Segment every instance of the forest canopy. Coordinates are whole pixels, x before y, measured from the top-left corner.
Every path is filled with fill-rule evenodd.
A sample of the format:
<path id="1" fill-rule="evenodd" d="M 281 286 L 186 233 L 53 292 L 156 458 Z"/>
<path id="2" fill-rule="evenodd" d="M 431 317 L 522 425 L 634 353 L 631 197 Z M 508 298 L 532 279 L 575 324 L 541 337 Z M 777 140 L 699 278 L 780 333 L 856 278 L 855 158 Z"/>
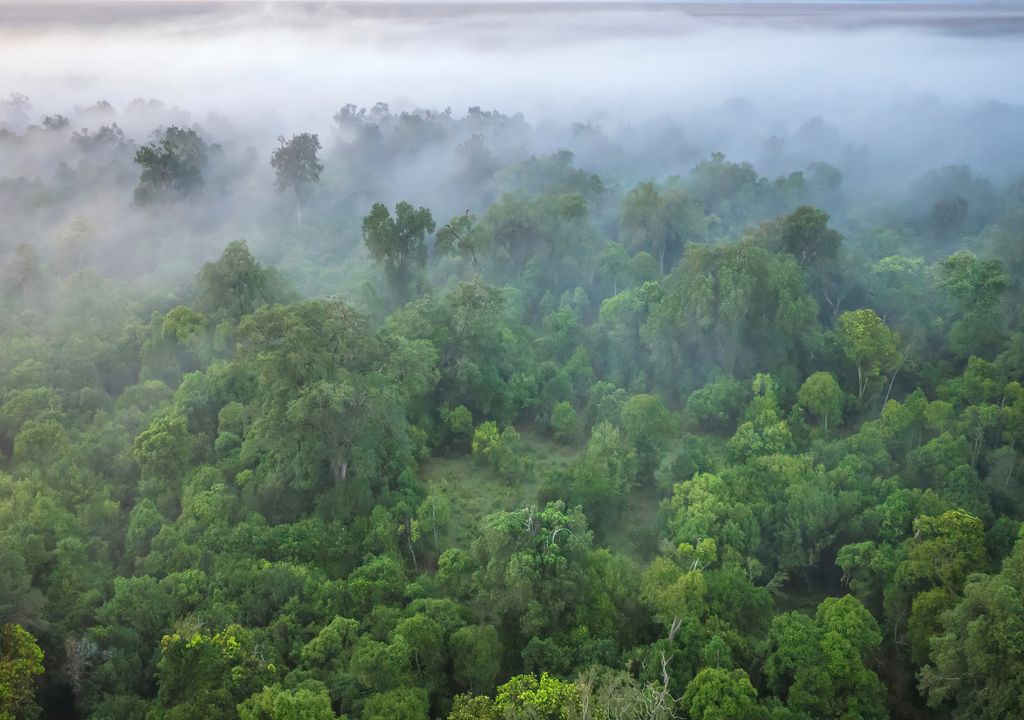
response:
<path id="1" fill-rule="evenodd" d="M 0 142 L 0 581 L 0 718 L 316 720 L 787 720 L 1024 717 L 1024 315 L 1024 177 L 992 179 L 967 165 L 937 166 L 897 193 L 864 172 L 863 155 L 777 155 L 778 173 L 688 142 L 681 131 L 650 140 L 589 124 L 551 135 L 523 117 L 474 107 L 465 112 L 341 107 L 333 135 L 280 132 L 276 145 L 255 149 L 223 123 L 192 123 L 156 101 L 143 106 L 163 119 L 148 136 L 124 132 L 141 105 L 120 111 L 105 103 L 32 120 L 29 99 L 7 100 Z"/>

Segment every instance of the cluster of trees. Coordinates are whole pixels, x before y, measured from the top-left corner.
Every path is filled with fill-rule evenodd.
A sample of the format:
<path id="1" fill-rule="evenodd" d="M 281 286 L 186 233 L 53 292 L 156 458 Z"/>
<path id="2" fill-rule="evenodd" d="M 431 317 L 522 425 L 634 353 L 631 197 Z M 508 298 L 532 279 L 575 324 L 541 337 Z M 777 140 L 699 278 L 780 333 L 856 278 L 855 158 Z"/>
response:
<path id="1" fill-rule="evenodd" d="M 875 214 L 842 209 L 840 170 L 823 164 L 771 181 L 717 153 L 677 176 L 637 182 L 585 172 L 565 151 L 502 164 L 478 142 L 465 149 L 480 191 L 462 212 L 380 196 L 360 209 L 361 266 L 334 294 L 314 296 L 235 240 L 184 283 L 124 283 L 25 244 L 14 250 L 0 284 L 0 719 L 67 714 L 95 720 L 174 718 L 429 720 L 670 720 L 792 720 L 937 716 L 998 719 L 1023 715 L 1024 541 L 1024 316 L 1024 180 L 1000 189 L 960 168 L 936 170 L 914 191 L 931 202 Z M 464 119 L 345 108 L 336 118 L 347 139 L 322 163 L 317 135 L 283 137 L 270 162 L 290 209 L 280 231 L 316 246 L 332 210 L 313 196 L 326 191 L 333 157 L 366 164 L 378 153 L 414 152 L 445 128 L 495 126 L 521 133 L 522 120 L 473 111 Z M 158 197 L 190 203 L 216 183 L 209 164 L 223 151 L 194 131 L 171 127 L 135 152 L 140 212 L 160 212 Z M 73 235 L 87 259 L 90 228 Z"/>

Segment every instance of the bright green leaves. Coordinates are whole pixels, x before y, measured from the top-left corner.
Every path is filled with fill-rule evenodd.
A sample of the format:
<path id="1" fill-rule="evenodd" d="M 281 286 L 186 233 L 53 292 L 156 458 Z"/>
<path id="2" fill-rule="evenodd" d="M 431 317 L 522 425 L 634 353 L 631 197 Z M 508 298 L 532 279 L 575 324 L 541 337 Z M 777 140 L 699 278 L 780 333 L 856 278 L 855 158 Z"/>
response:
<path id="1" fill-rule="evenodd" d="M 577 684 L 563 681 L 544 673 L 539 679 L 533 675 L 516 675 L 498 689 L 494 701 L 485 696 L 464 695 L 456 697 L 449 720 L 572 720 L 580 717 L 583 710 L 580 689 Z"/>
<path id="2" fill-rule="evenodd" d="M 589 588 L 587 558 L 591 544 L 591 536 L 585 517 L 579 508 L 567 510 L 561 502 L 549 503 L 541 512 L 532 507 L 513 512 L 501 512 L 484 517 L 479 536 L 473 548 L 479 567 L 476 581 L 481 591 L 477 600 L 488 617 L 494 617 L 517 627 L 523 637 L 552 635 L 573 622 L 573 617 L 578 608 L 585 607 Z"/>
<path id="3" fill-rule="evenodd" d="M 798 393 L 798 400 L 801 405 L 815 415 L 822 423 L 823 432 L 828 433 L 830 418 L 834 426 L 841 422 L 845 397 L 835 378 L 831 373 L 820 371 L 811 375 L 805 380 Z"/>
<path id="4" fill-rule="evenodd" d="M 213 633 L 197 632 L 186 634 L 176 633 L 164 637 L 161 643 L 161 656 L 158 664 L 159 700 L 167 718 L 187 718 L 200 716 L 232 718 L 236 716 L 236 705 L 254 693 L 274 676 L 275 667 L 259 650 L 250 633 L 237 626 L 231 626 L 221 632 Z"/>
<path id="5" fill-rule="evenodd" d="M 667 627 L 672 625 L 675 618 L 702 617 L 707 609 L 706 602 L 707 586 L 702 572 L 681 567 L 668 558 L 659 557 L 654 559 L 644 575 L 641 590 L 641 598 L 647 606 L 653 610 L 656 618 Z"/>
<path id="6" fill-rule="evenodd" d="M 968 574 L 972 572 L 982 571 L 986 568 L 987 554 L 985 549 L 983 526 L 978 518 L 962 510 L 952 510 L 937 516 L 922 516 L 916 519 L 913 527 L 914 537 L 907 555 L 907 559 L 900 569 L 900 574 L 909 582 L 927 582 L 939 585 L 955 592 L 961 588 Z"/>
<path id="7" fill-rule="evenodd" d="M 881 634 L 877 623 L 866 609 L 852 595 L 841 598 L 828 598 L 819 605 L 815 620 L 796 612 L 779 615 L 773 620 L 768 643 L 769 651 L 763 667 L 767 683 L 779 697 L 785 699 L 790 710 L 812 717 L 836 717 L 887 718 L 881 684 L 875 674 L 865 666 L 881 643 Z"/>
<path id="8" fill-rule="evenodd" d="M 844 313 L 839 316 L 836 327 L 836 338 L 845 355 L 856 365 L 858 379 L 857 392 L 858 399 L 862 400 L 871 381 L 894 369 L 899 359 L 899 336 L 887 326 L 884 322 L 872 309 L 863 309 Z"/>
<path id="9" fill-rule="evenodd" d="M 32 635 L 16 624 L 0 625 L 0 720 L 15 720 L 20 717 L 33 706 L 36 678 L 43 674 L 43 654 Z"/>
<path id="10" fill-rule="evenodd" d="M 498 689 L 494 707 L 505 717 L 514 720 L 524 720 L 536 718 L 540 720 L 569 720 L 582 710 L 577 686 L 554 678 L 545 673 L 538 679 L 532 675 L 521 675 L 514 677 Z"/>
<path id="11" fill-rule="evenodd" d="M 715 667 L 703 668 L 690 682 L 680 701 L 680 705 L 691 720 L 765 720 L 768 716 L 765 710 L 758 705 L 756 692 L 746 672 L 740 669 L 732 670 Z"/>
<path id="12" fill-rule="evenodd" d="M 286 690 L 277 685 L 265 687 L 238 705 L 238 720 L 335 720 L 336 716 L 332 710 L 330 697 L 323 684 L 315 681 L 310 681 L 293 690 Z"/>

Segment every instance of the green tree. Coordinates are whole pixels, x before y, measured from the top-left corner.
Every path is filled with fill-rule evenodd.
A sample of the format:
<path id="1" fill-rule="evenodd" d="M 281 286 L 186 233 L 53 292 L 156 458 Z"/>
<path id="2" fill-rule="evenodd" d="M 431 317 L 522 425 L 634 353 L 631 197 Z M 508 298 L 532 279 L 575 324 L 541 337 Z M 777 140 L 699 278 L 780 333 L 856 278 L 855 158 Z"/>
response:
<path id="1" fill-rule="evenodd" d="M 1002 319 L 998 312 L 1000 304 L 1007 287 L 1008 279 L 1000 261 L 980 259 L 966 251 L 959 251 L 937 265 L 936 271 L 939 284 L 959 306 L 958 318 L 950 329 L 950 343 L 960 355 L 993 355 L 1000 347 L 1004 332 Z"/>
<path id="2" fill-rule="evenodd" d="M 487 618 L 492 618 L 511 628 L 520 639 L 553 634 L 572 623 L 578 609 L 586 606 L 580 599 L 592 596 L 587 561 L 591 548 L 592 537 L 581 508 L 567 510 L 562 502 L 551 502 L 541 512 L 532 506 L 513 512 L 500 512 L 485 516 L 481 521 L 479 535 L 472 546 L 479 570 L 475 576 L 481 590 L 475 599 Z"/>
<path id="3" fill-rule="evenodd" d="M 700 389 L 694 391 L 687 396 L 682 416 L 686 428 L 696 432 L 734 432 L 737 417 L 749 400 L 749 388 L 732 376 L 724 376 L 708 382 Z"/>
<path id="4" fill-rule="evenodd" d="M 442 255 L 457 255 L 463 258 L 471 258 L 474 267 L 478 266 L 478 254 L 487 248 L 488 240 L 485 229 L 477 223 L 476 217 L 467 210 L 465 214 L 454 217 L 436 232 L 435 253 Z"/>
<path id="5" fill-rule="evenodd" d="M 287 690 L 278 685 L 269 686 L 240 703 L 237 709 L 239 720 L 335 720 L 336 716 L 332 710 L 330 697 L 326 688 L 322 683 L 315 681 L 307 681 L 295 689 Z"/>
<path id="6" fill-rule="evenodd" d="M 367 698 L 363 706 L 362 719 L 367 720 L 428 720 L 430 716 L 427 694 L 424 689 L 403 687 L 372 695 Z"/>
<path id="7" fill-rule="evenodd" d="M 385 277 L 398 298 L 403 301 L 407 300 L 417 292 L 422 281 L 421 275 L 426 259 L 425 236 L 434 231 L 436 226 L 430 211 L 422 207 L 417 209 L 403 200 L 396 205 L 394 218 L 385 205 L 378 203 L 374 204 L 369 214 L 363 218 L 362 225 L 363 239 L 373 258 L 384 265 Z"/>
<path id="8" fill-rule="evenodd" d="M 362 503 L 369 503 L 372 491 L 395 478 L 413 462 L 415 450 L 405 407 L 415 398 L 426 396 L 437 380 L 436 355 L 430 344 L 373 332 L 366 318 L 340 302 L 315 302 L 300 305 L 264 307 L 244 319 L 238 330 L 240 360 L 256 374 L 254 418 L 242 446 L 242 461 L 256 464 L 257 489 L 285 509 L 302 499 L 302 492 L 331 490 L 346 498 L 347 513 Z"/>
<path id="9" fill-rule="evenodd" d="M 167 718 L 218 717 L 228 718 L 237 717 L 237 705 L 264 685 L 272 675 L 275 667 L 258 651 L 250 633 L 237 626 L 230 626 L 223 631 L 215 633 L 172 634 L 164 637 L 160 646 L 160 659 L 158 664 L 159 700 Z"/>
<path id="10" fill-rule="evenodd" d="M 769 716 L 757 703 L 757 694 L 746 673 L 743 669 L 730 670 L 715 667 L 702 669 L 689 683 L 680 701 L 681 706 L 688 717 L 694 720 L 762 720 Z"/>
<path id="11" fill-rule="evenodd" d="M 468 693 L 459 695 L 454 698 L 452 709 L 446 720 L 504 720 L 494 705 L 494 701 L 489 697 L 481 695 L 473 695 Z"/>
<path id="12" fill-rule="evenodd" d="M 279 146 L 272 154 L 270 162 L 276 173 L 276 186 L 282 191 L 291 189 L 295 196 L 297 225 L 302 225 L 302 191 L 306 186 L 319 182 L 320 174 L 323 170 L 323 165 L 319 162 L 318 153 L 321 147 L 318 135 L 308 133 L 294 134 L 290 140 L 282 136 L 278 138 Z"/>
<path id="13" fill-rule="evenodd" d="M 699 205 L 691 199 L 678 177 L 674 178 L 660 188 L 654 182 L 643 182 L 628 193 L 623 201 L 620 225 L 620 236 L 633 251 L 645 251 L 656 257 L 662 276 L 680 256 L 686 242 L 701 242 L 706 239 L 708 223 Z"/>
<path id="14" fill-rule="evenodd" d="M 799 403 L 821 419 L 824 432 L 828 432 L 830 417 L 834 425 L 841 421 L 844 402 L 844 395 L 838 383 L 832 374 L 824 371 L 819 371 L 809 376 L 802 385 L 797 396 Z"/>
<path id="15" fill-rule="evenodd" d="M 137 204 L 143 205 L 171 197 L 187 198 L 200 192 L 204 185 L 203 173 L 207 165 L 211 148 L 195 130 L 171 126 L 164 131 L 162 137 L 138 149 L 134 161 L 143 168 L 134 196 Z"/>
<path id="16" fill-rule="evenodd" d="M 653 311 L 641 334 L 666 387 L 676 391 L 700 386 L 713 371 L 739 377 L 752 375 L 758 370 L 791 372 L 800 362 L 804 350 L 814 339 L 816 327 L 816 304 L 808 294 L 803 273 L 792 256 L 773 253 L 756 243 L 745 241 L 712 245 L 692 244 L 687 247 L 681 263 L 665 281 L 665 297 Z"/>
<path id="17" fill-rule="evenodd" d="M 491 625 L 470 625 L 459 629 L 452 634 L 450 641 L 454 678 L 459 685 L 472 693 L 481 693 L 490 691 L 499 672 L 502 648 L 496 629 Z"/>
<path id="18" fill-rule="evenodd" d="M 515 481 L 517 475 L 524 467 L 521 455 L 521 439 L 519 433 L 513 426 L 508 426 L 499 432 L 497 424 L 492 421 L 487 421 L 478 426 L 474 433 L 472 443 L 472 452 L 474 457 L 478 462 L 489 465 L 509 482 Z"/>
<path id="19" fill-rule="evenodd" d="M 929 706 L 942 710 L 958 720 L 973 718 L 988 720 L 1020 716 L 1024 709 L 1024 659 L 1020 647 L 1020 639 L 1024 630 L 1024 542 L 1019 540 L 999 573 L 992 575 L 975 574 L 971 576 L 953 607 L 939 615 L 939 626 L 930 640 L 930 663 L 922 668 L 918 676 L 920 690 L 926 695 Z"/>
<path id="20" fill-rule="evenodd" d="M 858 382 L 857 389 L 858 400 L 863 400 L 867 387 L 872 380 L 895 368 L 899 355 L 899 336 L 887 326 L 884 322 L 872 309 L 861 309 L 845 312 L 839 316 L 836 328 L 837 341 L 845 354 L 856 365 Z"/>
<path id="21" fill-rule="evenodd" d="M 781 249 L 794 256 L 803 268 L 815 268 L 835 260 L 843 237 L 835 230 L 827 226 L 831 216 L 822 210 L 808 206 L 800 206 L 792 213 L 781 219 L 780 232 Z"/>
<path id="22" fill-rule="evenodd" d="M 814 620 L 795 612 L 779 615 L 773 620 L 768 643 L 769 651 L 763 667 L 765 677 L 773 691 L 785 700 L 790 710 L 811 717 L 856 717 L 886 720 L 888 716 L 883 700 L 883 690 L 877 675 L 866 667 L 881 642 L 881 633 L 877 623 L 868 611 L 852 595 L 841 598 L 827 598 L 819 606 Z"/>
<path id="23" fill-rule="evenodd" d="M 576 411 L 569 402 L 561 402 L 554 406 L 551 414 L 550 423 L 554 437 L 559 442 L 565 444 L 571 444 L 577 439 L 579 431 Z"/>
<path id="24" fill-rule="evenodd" d="M 43 654 L 32 635 L 16 624 L 0 625 L 0 720 L 15 720 L 20 717 L 33 706 L 36 678 L 43 674 Z"/>
<path id="25" fill-rule="evenodd" d="M 172 411 L 155 419 L 146 430 L 135 439 L 133 446 L 134 456 L 141 470 L 140 491 L 155 502 L 165 514 L 173 515 L 180 498 L 183 477 L 190 464 L 190 441 L 186 420 L 180 413 Z"/>
<path id="26" fill-rule="evenodd" d="M 641 473 L 649 478 L 656 467 L 667 442 L 672 438 L 676 431 L 674 419 L 659 397 L 651 394 L 633 395 L 623 404 L 620 413 L 620 423 L 624 438 L 636 448 Z"/>
<path id="27" fill-rule="evenodd" d="M 245 240 L 237 240 L 228 244 L 218 260 L 204 264 L 196 277 L 196 306 L 204 312 L 238 321 L 242 316 L 252 313 L 261 305 L 288 300 L 288 295 L 281 286 L 274 272 L 263 267 L 251 254 Z"/>
<path id="28" fill-rule="evenodd" d="M 984 542 L 984 528 L 980 519 L 958 508 L 936 516 L 922 516 L 913 521 L 914 535 L 905 561 L 900 568 L 900 575 L 908 582 L 926 581 L 955 592 L 961 588 L 969 573 L 985 569 L 987 554 Z"/>
<path id="29" fill-rule="evenodd" d="M 562 681 L 545 673 L 538 679 L 533 675 L 520 675 L 512 677 L 508 682 L 498 688 L 494 706 L 501 717 L 511 720 L 570 720 L 579 716 L 582 711 L 579 690 L 576 684 Z"/>

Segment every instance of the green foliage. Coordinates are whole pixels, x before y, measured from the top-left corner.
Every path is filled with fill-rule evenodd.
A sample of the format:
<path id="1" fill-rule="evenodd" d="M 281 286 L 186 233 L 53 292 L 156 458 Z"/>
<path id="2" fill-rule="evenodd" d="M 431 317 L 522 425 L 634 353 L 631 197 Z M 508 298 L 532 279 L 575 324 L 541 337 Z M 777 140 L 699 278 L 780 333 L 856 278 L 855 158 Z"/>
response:
<path id="1" fill-rule="evenodd" d="M 968 580 L 961 598 L 942 604 L 950 608 L 937 614 L 939 625 L 930 642 L 930 663 L 922 667 L 918 677 L 920 690 L 926 695 L 930 706 L 942 709 L 956 718 L 979 717 L 984 719 L 1017 716 L 1024 708 L 1020 691 L 1024 670 L 1019 644 L 1024 618 L 1020 594 L 1024 588 L 1024 542 L 1019 540 L 1000 572 L 992 575 L 974 575 Z"/>
<path id="2" fill-rule="evenodd" d="M 683 413 L 683 420 L 688 429 L 697 432 L 730 432 L 735 430 L 735 423 L 740 412 L 749 400 L 747 389 L 741 382 L 730 376 L 725 376 L 711 381 L 688 395 Z"/>
<path id="3" fill-rule="evenodd" d="M 844 403 L 844 395 L 837 381 L 831 373 L 820 371 L 809 376 L 801 386 L 797 396 L 799 403 L 814 414 L 821 420 L 824 432 L 828 432 L 830 416 L 833 421 L 833 425 L 837 425 L 841 422 Z"/>
<path id="4" fill-rule="evenodd" d="M 221 632 L 213 633 L 197 632 L 190 635 L 175 633 L 164 637 L 160 645 L 160 659 L 157 666 L 160 704 L 168 718 L 203 716 L 238 717 L 236 705 L 256 691 L 274 675 L 274 665 L 261 655 L 250 633 L 237 626 L 230 626 Z"/>
<path id="5" fill-rule="evenodd" d="M 497 424 L 492 421 L 487 421 L 476 428 L 473 435 L 472 446 L 472 452 L 474 457 L 478 462 L 489 465 L 509 482 L 514 482 L 523 468 L 521 453 L 521 440 L 518 431 L 510 425 L 499 432 Z"/>
<path id="6" fill-rule="evenodd" d="M 270 162 L 276 173 L 276 183 L 279 189 L 284 190 L 290 188 L 298 195 L 303 186 L 318 182 L 324 167 L 318 158 L 318 151 L 322 148 L 317 134 L 300 133 L 287 140 L 282 136 L 278 138 L 279 146 L 272 154 Z"/>
<path id="7" fill-rule="evenodd" d="M 857 398 L 863 400 L 867 387 L 872 380 L 893 369 L 898 361 L 899 343 L 899 336 L 890 329 L 875 312 L 869 309 L 844 312 L 838 319 L 836 329 L 837 340 L 845 355 L 855 364 L 857 371 Z"/>
<path id="8" fill-rule="evenodd" d="M 429 716 L 427 696 L 424 690 L 413 688 L 397 688 L 383 693 L 378 693 L 370 696 L 364 703 L 362 717 L 366 720 L 428 720 Z"/>
<path id="9" fill-rule="evenodd" d="M 238 706 L 238 720 L 334 720 L 336 716 L 331 707 L 331 702 L 326 687 L 320 682 L 310 681 L 293 690 L 286 690 L 277 685 L 266 687 L 260 692 L 251 696 Z"/>
<path id="10" fill-rule="evenodd" d="M 939 284 L 959 306 L 959 317 L 950 327 L 950 345 L 962 355 L 994 355 L 1003 340 L 1003 334 L 998 309 L 1007 285 L 1007 277 L 999 260 L 983 260 L 966 251 L 959 251 L 937 265 L 936 270 Z"/>
<path id="11" fill-rule="evenodd" d="M 887 718 L 888 714 L 883 703 L 881 684 L 875 674 L 865 666 L 881 642 L 881 634 L 877 623 L 866 609 L 850 595 L 840 598 L 828 598 L 819 605 L 814 621 L 797 611 L 777 616 L 773 621 L 769 637 L 769 652 L 764 665 L 765 676 L 774 691 L 786 698 L 789 710 L 812 717 L 827 716 L 844 717 Z"/>
<path id="12" fill-rule="evenodd" d="M 144 205 L 163 199 L 190 197 L 201 191 L 205 185 L 203 174 L 208 163 L 211 148 L 194 129 L 171 126 L 164 131 L 162 137 L 138 149 L 135 155 L 135 162 L 143 168 L 134 196 L 137 204 Z"/>
<path id="13" fill-rule="evenodd" d="M 219 318 L 229 318 L 237 322 L 243 316 L 254 312 L 259 306 L 288 299 L 274 273 L 262 267 L 251 254 L 244 240 L 230 242 L 218 260 L 204 265 L 197 275 L 196 304 L 201 310 Z"/>
<path id="14" fill-rule="evenodd" d="M 0 720 L 14 720 L 31 710 L 35 693 L 35 682 L 37 677 L 43 674 L 43 654 L 32 635 L 16 624 L 0 625 Z"/>
<path id="15" fill-rule="evenodd" d="M 680 701 L 681 708 L 694 720 L 757 720 L 767 717 L 767 713 L 757 704 L 756 692 L 745 672 L 740 669 L 730 671 L 722 668 L 704 668 L 689 683 Z"/>
<path id="16" fill-rule="evenodd" d="M 579 432 L 577 414 L 572 405 L 568 402 L 564 401 L 555 405 L 552 411 L 550 422 L 553 434 L 556 440 L 564 444 L 572 444 L 576 439 Z"/>
<path id="17" fill-rule="evenodd" d="M 538 679 L 533 675 L 517 675 L 498 688 L 494 706 L 500 716 L 511 720 L 569 720 L 574 717 L 578 717 L 582 709 L 577 685 L 554 678 L 545 673 Z"/>
<path id="18" fill-rule="evenodd" d="M 660 188 L 652 182 L 641 183 L 627 194 L 623 202 L 620 227 L 620 234 L 626 245 L 635 251 L 640 250 L 648 252 L 657 259 L 662 274 L 666 273 L 680 256 L 685 245 L 689 242 L 703 242 L 706 238 L 708 221 L 697 203 L 690 198 L 684 185 L 678 178 L 674 178 Z"/>
<path id="19" fill-rule="evenodd" d="M 495 628 L 490 624 L 480 626 L 466 626 L 453 633 L 450 640 L 453 658 L 454 680 L 471 693 L 487 692 L 492 688 L 500 667 L 501 657 L 501 643 Z"/>
<path id="20" fill-rule="evenodd" d="M 417 292 L 426 258 L 425 236 L 434 231 L 436 225 L 429 210 L 422 207 L 417 209 L 403 200 L 395 206 L 394 218 L 384 204 L 375 203 L 370 212 L 362 221 L 363 238 L 366 246 L 375 260 L 383 264 L 387 281 L 398 298 L 403 301 L 412 297 Z"/>
<path id="21" fill-rule="evenodd" d="M 483 111 L 393 113 L 385 106 L 341 109 L 332 148 L 310 133 L 283 139 L 270 158 L 279 190 L 294 198 L 298 228 L 270 202 L 254 151 L 206 146 L 201 130 L 166 129 L 141 149 L 114 126 L 71 134 L 59 117 L 0 138 L 18 168 L 42 146 L 55 173 L 1 181 L 0 285 L 0 718 L 77 715 L 98 720 L 405 718 L 612 720 L 882 718 L 892 715 L 985 718 L 1021 717 L 1024 500 L 1024 183 L 997 188 L 965 168 L 940 168 L 883 207 L 871 205 L 853 155 L 773 179 L 715 153 L 684 176 L 655 182 L 694 151 L 672 127 L 657 138 L 661 169 L 636 163 L 631 146 L 589 124 L 564 135 L 580 151 L 525 157 L 537 139 L 523 117 Z M 764 145 L 771 164 L 790 163 L 826 125 L 811 121 L 791 141 Z M 203 265 L 239 220 L 224 208 L 250 211 L 242 225 L 259 229 L 260 262 L 240 239 Z M 393 195 L 400 185 L 456 215 L 437 231 L 429 208 L 373 202 Z M 111 221 L 95 211 L 135 184 L 139 204 Z"/>
<path id="22" fill-rule="evenodd" d="M 798 366 L 807 346 L 813 345 L 816 304 L 808 295 L 803 274 L 793 257 L 774 253 L 748 241 L 710 246 L 694 244 L 687 247 L 681 263 L 666 280 L 665 298 L 651 315 L 642 333 L 664 385 L 673 389 L 696 386 L 714 370 L 733 376 L 751 376 L 756 367 L 776 371 Z"/>
<path id="23" fill-rule="evenodd" d="M 620 423 L 625 440 L 636 449 L 641 473 L 649 476 L 657 465 L 666 443 L 675 433 L 675 421 L 659 397 L 651 394 L 643 394 L 630 397 L 623 404 L 619 413 Z"/>

